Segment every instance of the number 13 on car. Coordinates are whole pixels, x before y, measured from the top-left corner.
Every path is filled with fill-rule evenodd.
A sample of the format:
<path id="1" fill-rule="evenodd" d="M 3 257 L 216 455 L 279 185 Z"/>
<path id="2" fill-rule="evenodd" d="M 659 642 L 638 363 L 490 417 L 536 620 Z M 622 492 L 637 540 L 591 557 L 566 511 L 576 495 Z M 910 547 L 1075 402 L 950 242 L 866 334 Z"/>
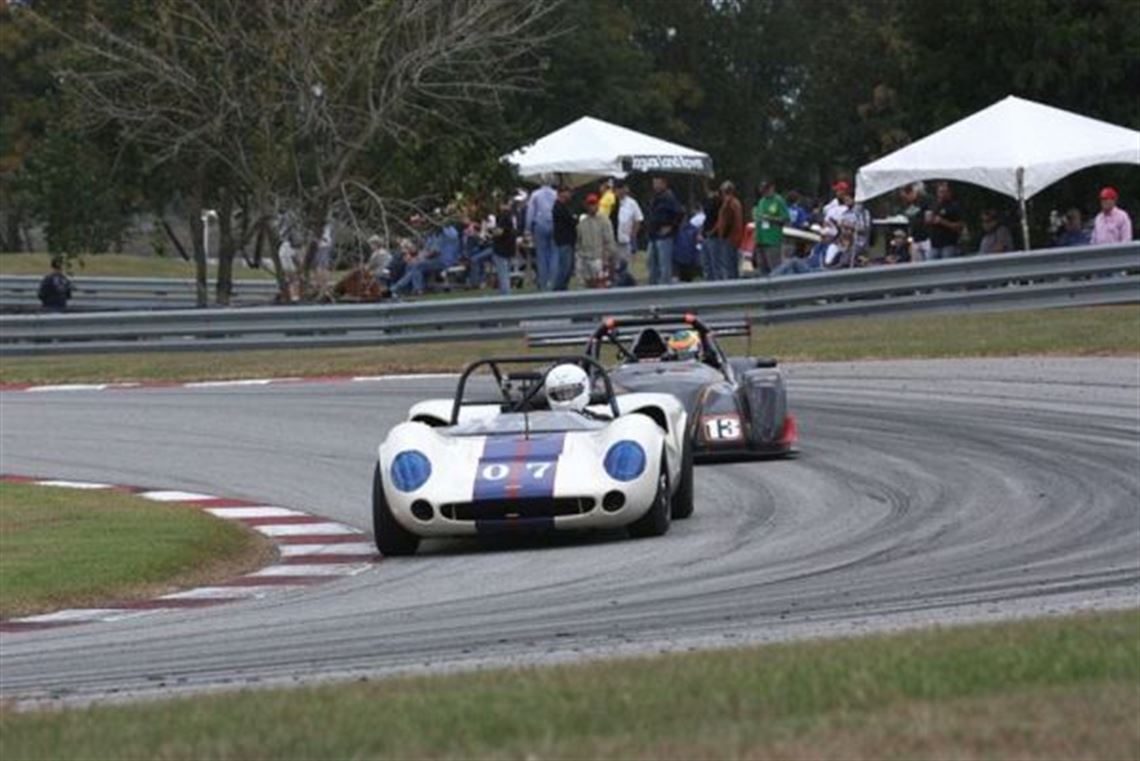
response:
<path id="1" fill-rule="evenodd" d="M 742 432 L 739 417 L 733 415 L 729 416 L 718 416 L 704 417 L 702 421 L 706 440 L 716 441 L 735 440 L 742 438 Z"/>

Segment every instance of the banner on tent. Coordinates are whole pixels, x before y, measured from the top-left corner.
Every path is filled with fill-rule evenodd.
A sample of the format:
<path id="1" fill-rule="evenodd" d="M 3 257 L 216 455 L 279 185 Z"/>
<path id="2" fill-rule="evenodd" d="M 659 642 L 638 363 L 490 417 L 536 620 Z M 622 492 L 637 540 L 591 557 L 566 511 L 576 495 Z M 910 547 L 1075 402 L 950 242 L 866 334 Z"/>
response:
<path id="1" fill-rule="evenodd" d="M 696 174 L 712 175 L 713 171 L 711 158 L 706 156 L 650 155 L 627 156 L 622 159 L 622 169 L 627 172 L 631 171 L 646 172 L 678 172 Z"/>

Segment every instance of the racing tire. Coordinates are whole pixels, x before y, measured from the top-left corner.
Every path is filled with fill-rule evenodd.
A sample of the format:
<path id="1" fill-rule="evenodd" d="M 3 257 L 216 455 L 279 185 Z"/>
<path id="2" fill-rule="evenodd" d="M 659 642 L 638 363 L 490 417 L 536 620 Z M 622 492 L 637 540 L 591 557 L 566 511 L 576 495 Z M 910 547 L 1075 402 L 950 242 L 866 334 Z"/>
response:
<path id="1" fill-rule="evenodd" d="M 379 552 L 385 556 L 405 556 L 414 554 L 418 548 L 420 538 L 410 532 L 397 522 L 390 509 L 384 492 L 380 467 L 378 463 L 374 471 L 372 504 L 374 541 Z"/>
<path id="2" fill-rule="evenodd" d="M 669 530 L 671 519 L 671 501 L 669 478 L 666 455 L 663 449 L 661 457 L 661 467 L 658 482 L 658 489 L 652 505 L 646 513 L 628 526 L 628 532 L 631 538 L 644 538 L 662 536 Z"/>
<path id="3" fill-rule="evenodd" d="M 694 482 L 693 478 L 694 466 L 694 453 L 691 437 L 686 436 L 682 456 L 682 460 L 678 488 L 671 501 L 671 520 L 678 520 L 690 518 L 694 510 Z"/>

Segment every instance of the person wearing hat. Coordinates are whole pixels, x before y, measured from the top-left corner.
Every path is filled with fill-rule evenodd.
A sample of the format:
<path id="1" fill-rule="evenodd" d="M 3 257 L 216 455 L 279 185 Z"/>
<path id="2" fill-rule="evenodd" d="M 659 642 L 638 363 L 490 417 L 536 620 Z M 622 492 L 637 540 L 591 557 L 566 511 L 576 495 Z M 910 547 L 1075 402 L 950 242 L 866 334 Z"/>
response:
<path id="1" fill-rule="evenodd" d="M 1105 187 L 1100 191 L 1099 196 L 1101 211 L 1095 218 L 1091 240 L 1092 245 L 1130 242 L 1132 238 L 1132 227 L 1130 217 L 1124 210 L 1117 207 L 1118 195 L 1117 191 L 1111 187 Z"/>
<path id="2" fill-rule="evenodd" d="M 576 234 L 576 250 L 578 275 L 587 288 L 605 287 L 607 269 L 613 269 L 621 256 L 610 220 L 599 212 L 599 198 L 597 194 L 589 194 L 585 200 L 586 213 L 578 223 Z"/>
<path id="3" fill-rule="evenodd" d="M 832 184 L 833 197 L 823 208 L 824 215 L 827 216 L 830 212 L 832 216 L 836 216 L 835 209 L 841 206 L 850 206 L 843 199 L 851 194 L 851 189 L 850 183 L 844 180 L 839 180 Z"/>

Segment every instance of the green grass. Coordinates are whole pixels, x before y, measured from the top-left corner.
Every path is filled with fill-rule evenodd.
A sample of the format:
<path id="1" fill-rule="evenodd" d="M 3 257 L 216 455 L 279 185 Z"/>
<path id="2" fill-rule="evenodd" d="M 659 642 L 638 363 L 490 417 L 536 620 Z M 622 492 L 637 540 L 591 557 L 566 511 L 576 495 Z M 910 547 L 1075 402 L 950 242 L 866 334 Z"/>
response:
<path id="1" fill-rule="evenodd" d="M 126 493 L 0 483 L 0 619 L 69 607 L 84 606 L 150 596 L 173 588 L 199 585 L 236 576 L 270 561 L 275 551 L 268 540 L 232 522 L 217 519 L 196 509 L 161 505 Z"/>
<path id="2" fill-rule="evenodd" d="M 777 357 L 782 361 L 833 361 L 871 359 L 1039 355 L 1140 355 L 1140 305 L 1004 313 L 903 316 L 869 319 L 847 319 L 756 328 L 750 352 Z M 464 343 L 433 343 L 300 351 L 190 352 L 15 358 L 0 363 L 0 383 L 60 383 L 94 381 L 190 380 L 352 374 L 454 371 L 473 359 L 496 353 L 518 354 L 526 351 L 522 339 Z M 724 342 L 731 354 L 749 351 L 745 339 L 729 339 Z"/>
<path id="3" fill-rule="evenodd" d="M 107 253 L 105 254 L 85 255 L 73 261 L 70 271 L 72 277 L 94 276 L 125 277 L 177 278 L 192 279 L 196 276 L 193 262 L 187 262 L 178 257 L 139 256 Z M 0 258 L 0 275 L 43 275 L 49 271 L 51 255 L 44 253 L 1 253 Z M 273 276 L 265 270 L 250 270 L 239 261 L 235 261 L 234 279 L 269 279 Z M 212 278 L 217 269 L 211 265 L 209 271 Z"/>
<path id="4" fill-rule="evenodd" d="M 1137 758 L 1140 748 L 1140 613 L 1128 612 L 851 639 L 821 641 L 557 667 L 491 671 L 457 675 L 364 681 L 307 688 L 252 691 L 89 709 L 0 714 L 0 750 L 5 758 L 127 759 L 408 758 L 937 758 Z"/>

